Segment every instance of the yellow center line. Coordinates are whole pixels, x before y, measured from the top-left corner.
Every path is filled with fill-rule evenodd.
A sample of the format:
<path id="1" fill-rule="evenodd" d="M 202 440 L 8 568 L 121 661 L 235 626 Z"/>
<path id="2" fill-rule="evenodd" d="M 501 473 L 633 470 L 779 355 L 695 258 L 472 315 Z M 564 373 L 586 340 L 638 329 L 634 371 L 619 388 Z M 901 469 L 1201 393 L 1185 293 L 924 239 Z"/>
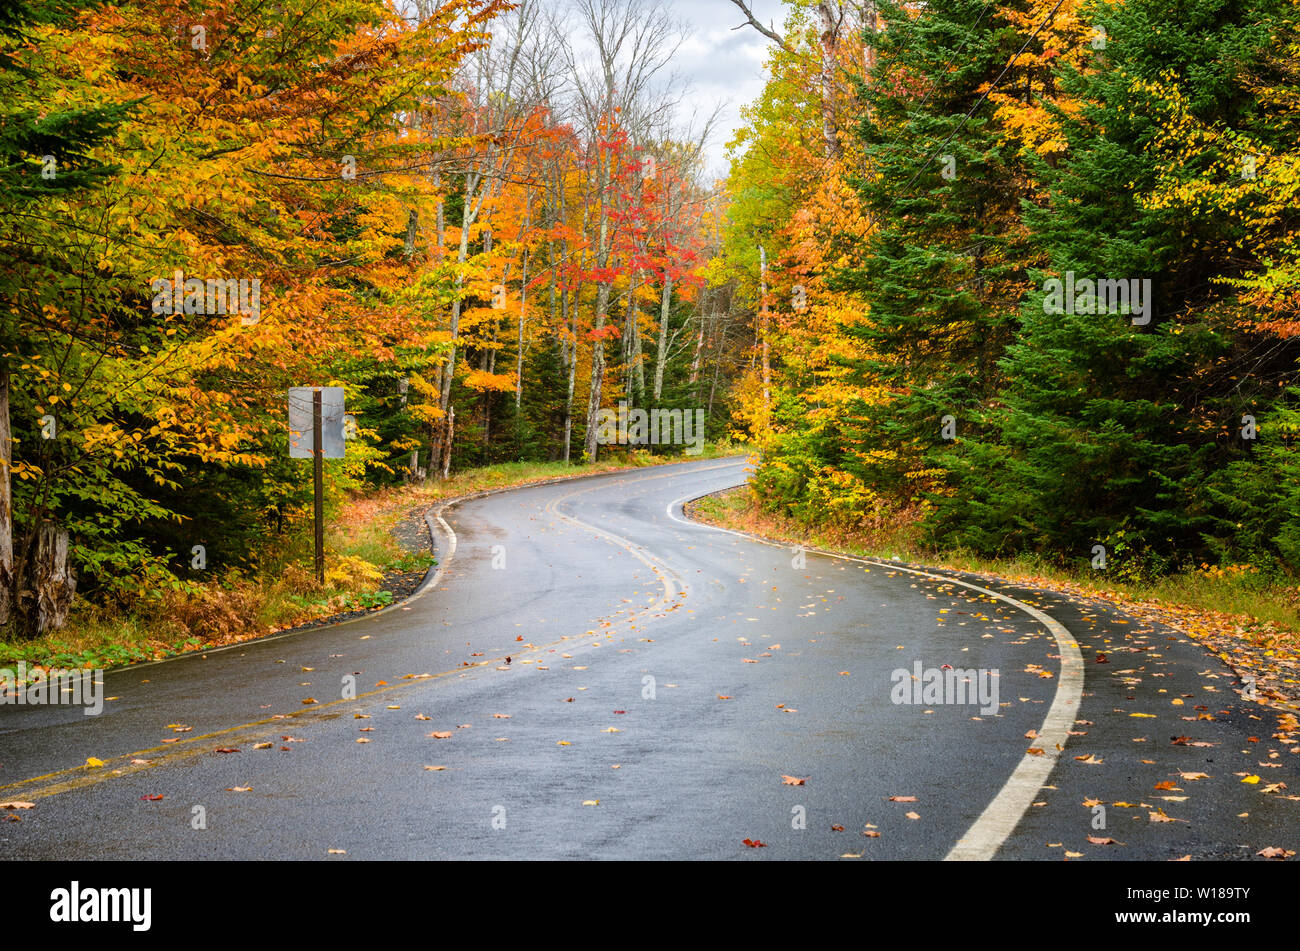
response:
<path id="1" fill-rule="evenodd" d="M 160 745 L 112 757 L 101 767 L 79 766 L 51 772 L 0 786 L 4 798 L 11 798 L 20 793 L 26 799 L 35 800 L 138 773 L 158 765 L 168 764 L 213 752 L 206 744 L 219 738 L 231 743 L 247 743 L 273 736 L 291 724 L 336 718 L 343 711 L 324 713 L 344 704 L 354 704 L 430 681 L 468 672 L 495 663 L 503 656 L 518 656 L 552 649 L 582 637 L 593 635 L 565 635 L 555 641 L 516 650 L 503 649 L 492 659 L 470 663 L 432 675 L 413 675 L 405 682 L 385 686 L 348 698 L 315 705 L 310 709 L 265 718 L 188 738 L 176 744 Z M 603 486 L 597 485 L 551 500 L 544 509 L 564 520 L 593 531 L 627 550 L 654 570 L 664 588 L 664 593 L 657 602 L 623 619 L 621 623 L 629 623 L 668 605 L 677 587 L 665 572 L 670 571 L 665 564 L 662 571 L 627 540 L 564 514 L 554 507 L 558 502 Z M 159 754 L 147 764 L 132 764 L 129 760 L 143 758 L 152 754 Z M 633 480 L 639 482 L 671 477 L 677 472 Z M 706 471 L 724 466 L 711 466 L 692 471 Z M 123 763 L 119 768 L 111 768 L 114 762 Z"/>

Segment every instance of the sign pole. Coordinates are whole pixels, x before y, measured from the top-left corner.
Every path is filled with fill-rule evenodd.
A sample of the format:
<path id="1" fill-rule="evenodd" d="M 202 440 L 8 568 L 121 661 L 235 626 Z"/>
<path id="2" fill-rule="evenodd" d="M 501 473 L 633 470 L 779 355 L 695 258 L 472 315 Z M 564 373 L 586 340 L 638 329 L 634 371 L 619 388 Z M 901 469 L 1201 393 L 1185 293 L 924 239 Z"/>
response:
<path id="1" fill-rule="evenodd" d="M 323 463 L 324 449 L 322 439 L 322 392 L 316 387 L 313 391 L 313 451 L 315 572 L 318 584 L 324 584 L 323 498 Z"/>

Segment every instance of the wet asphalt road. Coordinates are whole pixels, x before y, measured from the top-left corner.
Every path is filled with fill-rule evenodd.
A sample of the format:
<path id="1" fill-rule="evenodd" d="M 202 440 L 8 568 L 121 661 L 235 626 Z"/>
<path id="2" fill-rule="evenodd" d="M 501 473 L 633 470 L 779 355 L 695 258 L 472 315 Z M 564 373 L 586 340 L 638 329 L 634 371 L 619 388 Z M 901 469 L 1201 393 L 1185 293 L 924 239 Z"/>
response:
<path id="1" fill-rule="evenodd" d="M 986 853 L 1004 859 L 1249 858 L 1266 845 L 1297 849 L 1300 740 L 1279 732 L 1276 715 L 1236 695 L 1232 671 L 1193 642 L 1115 615 L 1103 606 L 973 578 L 1051 616 L 1077 640 L 1083 678 L 1079 708 L 1067 703 L 1069 654 L 1040 618 L 953 580 L 776 547 L 680 520 L 680 501 L 743 482 L 745 461 L 713 459 L 504 492 L 454 505 L 444 516 L 456 535 L 434 537 L 445 569 L 435 586 L 407 605 L 348 624 L 109 673 L 102 717 L 66 707 L 0 707 L 0 798 L 36 803 L 0 826 L 0 854 L 9 859 L 421 859 L 444 858 L 941 859 L 949 854 L 1015 777 L 1034 767 L 1027 754 L 1055 701 L 1071 732 L 1043 783 L 1032 782 L 1023 803 L 975 837 Z M 913 697 L 910 674 L 916 665 L 984 670 L 997 706 Z M 908 670 L 907 702 L 900 702 L 894 672 Z"/>

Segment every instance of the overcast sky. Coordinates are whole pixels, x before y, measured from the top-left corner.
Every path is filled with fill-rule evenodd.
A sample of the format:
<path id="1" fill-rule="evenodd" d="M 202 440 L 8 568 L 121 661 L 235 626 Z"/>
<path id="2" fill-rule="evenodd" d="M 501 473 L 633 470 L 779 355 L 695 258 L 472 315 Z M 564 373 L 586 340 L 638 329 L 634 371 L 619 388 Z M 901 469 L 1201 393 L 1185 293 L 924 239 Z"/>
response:
<path id="1" fill-rule="evenodd" d="M 707 166 L 713 176 L 723 177 L 729 169 L 724 157 L 724 147 L 741 123 L 739 109 L 759 97 L 764 85 L 763 65 L 771 42 L 746 23 L 740 31 L 731 29 L 745 22 L 744 16 L 730 0 L 664 0 L 670 12 L 687 26 L 688 35 L 674 59 L 673 67 L 692 87 L 692 99 L 698 103 L 700 115 L 707 115 L 717 103 L 723 107 L 719 122 L 707 149 Z M 763 25 L 772 24 L 780 34 L 786 14 L 781 0 L 749 0 L 749 6 Z"/>

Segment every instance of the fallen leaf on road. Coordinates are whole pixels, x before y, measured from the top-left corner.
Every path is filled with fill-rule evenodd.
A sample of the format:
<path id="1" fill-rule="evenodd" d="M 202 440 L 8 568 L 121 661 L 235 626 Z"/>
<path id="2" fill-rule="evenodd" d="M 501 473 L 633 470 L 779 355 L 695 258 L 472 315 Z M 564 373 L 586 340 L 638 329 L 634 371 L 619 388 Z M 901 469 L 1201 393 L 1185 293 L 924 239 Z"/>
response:
<path id="1" fill-rule="evenodd" d="M 914 796 L 890 796 L 887 801 L 902 802 L 916 802 L 917 798 Z"/>
<path id="2" fill-rule="evenodd" d="M 910 811 L 905 814 L 907 818 L 914 820 L 919 820 L 920 816 L 915 811 Z"/>
<path id="3" fill-rule="evenodd" d="M 11 810 L 25 810 L 34 808 L 34 803 L 23 801 L 12 801 L 8 802 L 0 803 L 0 809 Z"/>
<path id="4" fill-rule="evenodd" d="M 1106 837 L 1104 838 L 1100 837 L 1088 836 L 1087 839 L 1090 843 L 1097 845 L 1107 845 L 1120 844 L 1112 838 Z"/>
<path id="5" fill-rule="evenodd" d="M 263 742 L 254 744 L 253 749 L 257 750 L 260 749 L 268 749 L 273 748 L 274 744 L 271 742 Z"/>
<path id="6" fill-rule="evenodd" d="M 165 797 L 161 794 L 153 794 L 151 795 L 146 795 L 139 797 L 143 801 L 160 801 Z"/>
<path id="7" fill-rule="evenodd" d="M 427 771 L 443 771 L 447 769 L 447 767 L 442 765 L 426 765 L 422 768 Z"/>
<path id="8" fill-rule="evenodd" d="M 1104 761 L 1093 754 L 1089 754 L 1085 756 L 1075 756 L 1074 759 L 1083 763 L 1096 765 L 1104 763 Z"/>
<path id="9" fill-rule="evenodd" d="M 798 778 L 793 776 L 782 774 L 782 782 L 786 785 L 801 786 L 806 784 L 806 778 Z"/>
<path id="10" fill-rule="evenodd" d="M 1183 780 L 1192 781 L 1209 778 L 1209 775 L 1202 772 L 1180 772 L 1179 775 Z"/>
<path id="11" fill-rule="evenodd" d="M 105 762 L 95 757 L 88 757 L 86 761 L 86 766 L 93 768 L 101 767 L 105 765 Z"/>
<path id="12" fill-rule="evenodd" d="M 452 732 L 448 731 L 434 731 L 426 735 L 430 737 L 442 739 L 449 738 L 452 736 Z"/>
<path id="13" fill-rule="evenodd" d="M 1255 853 L 1259 856 L 1267 858 L 1273 858 L 1284 859 L 1297 854 L 1293 851 L 1278 847 L 1267 847 Z"/>
<path id="14" fill-rule="evenodd" d="M 508 719 L 512 717 L 511 715 L 496 713 L 497 714 L 493 714 L 493 718 L 504 719 Z"/>
<path id="15" fill-rule="evenodd" d="M 599 800 L 586 800 L 581 804 L 584 806 L 595 806 L 599 804 Z"/>
<path id="16" fill-rule="evenodd" d="M 134 765 L 147 765 L 151 762 L 149 760 L 141 759 L 133 759 L 129 762 Z"/>
<path id="17" fill-rule="evenodd" d="M 229 747 L 222 747 L 215 750 L 216 753 L 225 754 L 239 753 L 241 751 L 237 748 Z"/>
<path id="18" fill-rule="evenodd" d="M 314 698 L 308 697 L 310 698 L 303 699 L 301 702 L 306 705 L 309 704 L 316 704 L 317 700 Z"/>
<path id="19" fill-rule="evenodd" d="M 568 741 L 557 741 L 557 745 L 564 746 L 568 746 L 572 744 Z"/>
<path id="20" fill-rule="evenodd" d="M 251 791 L 252 787 L 250 786 L 246 786 L 244 787 L 230 787 L 226 788 L 226 791 L 237 792 L 244 792 Z"/>
<path id="21" fill-rule="evenodd" d="M 1257 775 L 1248 775 L 1241 780 L 1242 783 L 1252 784 L 1256 784 L 1260 782 L 1260 777 Z"/>
<path id="22" fill-rule="evenodd" d="M 844 827 L 841 825 L 832 825 L 831 828 L 832 831 L 844 831 Z"/>
<path id="23" fill-rule="evenodd" d="M 327 849 L 328 854 L 338 854 L 343 855 L 347 854 L 346 850 L 338 849 Z"/>
<path id="24" fill-rule="evenodd" d="M 766 843 L 764 843 L 760 840 L 755 839 L 753 840 L 747 838 L 742 840 L 743 844 L 751 848 L 766 847 Z"/>
<path id="25" fill-rule="evenodd" d="M 417 714 L 414 718 L 417 720 L 424 721 L 431 720 L 432 718 L 422 714 Z"/>
<path id="26" fill-rule="evenodd" d="M 1173 822 L 1188 821 L 1169 817 L 1162 811 L 1153 811 L 1149 813 L 1149 820 L 1152 822 Z"/>

